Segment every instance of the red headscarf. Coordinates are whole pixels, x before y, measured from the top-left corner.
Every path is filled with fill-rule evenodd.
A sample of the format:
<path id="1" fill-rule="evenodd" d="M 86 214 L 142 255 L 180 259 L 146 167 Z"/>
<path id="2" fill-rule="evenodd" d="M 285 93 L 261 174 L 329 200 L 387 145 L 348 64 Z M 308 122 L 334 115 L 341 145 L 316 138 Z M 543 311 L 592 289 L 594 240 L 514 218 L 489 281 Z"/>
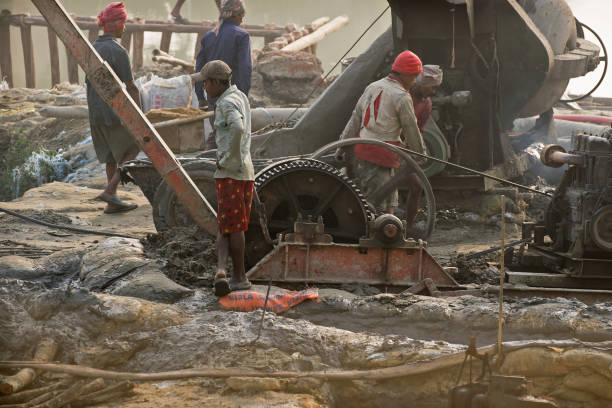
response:
<path id="1" fill-rule="evenodd" d="M 127 19 L 127 15 L 125 7 L 123 2 L 112 2 L 103 10 L 99 13 L 98 17 L 98 26 L 103 28 L 104 33 L 112 33 L 120 29 L 125 23 Z"/>

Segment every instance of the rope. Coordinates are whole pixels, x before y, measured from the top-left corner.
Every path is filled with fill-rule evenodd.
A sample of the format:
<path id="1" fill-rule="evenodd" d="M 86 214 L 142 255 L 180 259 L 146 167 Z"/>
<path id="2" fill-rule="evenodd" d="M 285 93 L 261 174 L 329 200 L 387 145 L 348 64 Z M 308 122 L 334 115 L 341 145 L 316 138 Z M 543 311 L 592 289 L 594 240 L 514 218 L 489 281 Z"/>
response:
<path id="1" fill-rule="evenodd" d="M 51 223 L 23 215 L 13 211 L 4 208 L 0 208 L 0 212 L 3 212 L 12 216 L 34 223 L 56 229 L 61 229 L 79 233 L 117 237 L 137 239 L 135 237 L 128 235 L 109 232 L 92 230 Z"/>

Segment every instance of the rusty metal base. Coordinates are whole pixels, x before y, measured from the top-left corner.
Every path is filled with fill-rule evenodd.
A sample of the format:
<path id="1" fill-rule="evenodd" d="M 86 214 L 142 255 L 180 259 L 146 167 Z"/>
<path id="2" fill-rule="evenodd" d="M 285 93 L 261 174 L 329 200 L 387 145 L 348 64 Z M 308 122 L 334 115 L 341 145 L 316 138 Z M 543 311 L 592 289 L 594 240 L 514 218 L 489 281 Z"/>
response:
<path id="1" fill-rule="evenodd" d="M 404 248 L 388 248 L 362 247 L 352 244 L 282 242 L 277 251 L 272 251 L 265 256 L 246 274 L 251 281 L 267 281 L 271 275 L 274 282 L 332 284 L 355 283 L 373 285 L 410 286 L 427 278 L 431 278 L 437 287 L 458 287 L 457 283 L 436 261 L 423 246 Z"/>

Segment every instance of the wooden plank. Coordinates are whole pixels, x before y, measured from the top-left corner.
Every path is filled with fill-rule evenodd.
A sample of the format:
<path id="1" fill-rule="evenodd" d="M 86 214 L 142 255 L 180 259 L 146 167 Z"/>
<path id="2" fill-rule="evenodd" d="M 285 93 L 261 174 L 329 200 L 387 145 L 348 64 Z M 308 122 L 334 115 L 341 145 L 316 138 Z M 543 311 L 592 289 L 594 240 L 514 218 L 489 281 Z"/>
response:
<path id="1" fill-rule="evenodd" d="M 127 31 L 126 31 L 123 35 L 121 39 L 121 45 L 125 48 L 129 56 L 130 50 L 131 41 L 132 33 Z"/>
<path id="2" fill-rule="evenodd" d="M 170 44 L 171 44 L 172 32 L 163 32 L 162 35 L 160 45 L 160 50 L 167 53 L 169 52 Z"/>
<path id="3" fill-rule="evenodd" d="M 57 37 L 55 33 L 51 27 L 47 27 L 48 38 L 50 59 L 51 73 L 51 79 L 52 87 L 60 83 L 60 69 L 58 49 Z"/>
<path id="4" fill-rule="evenodd" d="M 70 52 L 66 49 L 67 61 L 68 79 L 70 83 L 74 84 L 78 84 L 79 82 L 78 70 L 78 66 L 77 62 Z"/>
<path id="5" fill-rule="evenodd" d="M 201 33 L 197 35 L 195 45 L 193 61 L 194 59 L 195 61 L 200 50 L 201 40 L 205 33 Z"/>
<path id="6" fill-rule="evenodd" d="M 26 80 L 26 88 L 36 88 L 36 77 L 34 55 L 31 27 L 30 25 L 24 25 L 26 24 L 20 26 L 22 44 L 24 59 L 24 64 Z"/>
<path id="7" fill-rule="evenodd" d="M 144 31 L 138 30 L 133 33 L 133 53 L 132 57 L 133 61 L 133 69 L 137 70 L 143 67 L 144 53 Z M 141 22 L 141 24 L 144 24 L 144 19 L 139 19 Z"/>
<path id="8" fill-rule="evenodd" d="M 10 87 L 13 87 L 12 65 L 12 61 L 10 49 L 10 31 L 9 18 L 11 14 L 9 10 L 2 10 L 0 17 L 0 48 L 3 52 L 0 52 L 0 69 L 2 77 L 6 78 L 6 80 Z"/>

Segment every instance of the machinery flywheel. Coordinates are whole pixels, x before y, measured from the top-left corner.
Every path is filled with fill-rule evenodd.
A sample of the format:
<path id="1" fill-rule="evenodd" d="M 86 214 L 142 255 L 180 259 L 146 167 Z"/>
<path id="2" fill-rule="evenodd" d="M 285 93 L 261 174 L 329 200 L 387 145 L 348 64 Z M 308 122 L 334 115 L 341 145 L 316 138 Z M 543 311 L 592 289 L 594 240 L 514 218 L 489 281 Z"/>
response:
<path id="1" fill-rule="evenodd" d="M 319 216 L 323 218 L 326 233 L 332 235 L 335 243 L 358 243 L 360 238 L 367 236 L 368 221 L 374 217 L 365 199 L 353 182 L 334 167 L 315 159 L 289 159 L 272 164 L 260 171 L 256 176 L 255 187 L 265 208 L 269 231 L 273 238 L 279 233 L 293 231 L 294 223 L 300 213 L 304 220 L 311 219 L 315 222 Z M 247 265 L 252 266 L 273 248 L 264 241 L 254 203 L 250 226 L 246 234 L 246 249 Z"/>

